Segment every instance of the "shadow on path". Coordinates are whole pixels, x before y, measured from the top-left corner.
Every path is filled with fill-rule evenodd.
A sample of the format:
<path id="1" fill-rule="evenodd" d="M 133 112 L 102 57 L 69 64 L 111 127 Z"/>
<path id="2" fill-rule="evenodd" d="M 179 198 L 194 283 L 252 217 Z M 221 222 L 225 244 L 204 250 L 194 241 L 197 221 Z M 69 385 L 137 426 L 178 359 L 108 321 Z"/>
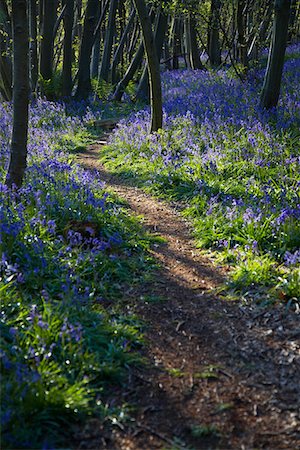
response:
<path id="1" fill-rule="evenodd" d="M 146 323 L 145 337 L 147 344 L 143 350 L 147 363 L 144 368 L 131 370 L 128 385 L 117 393 L 120 403 L 135 404 L 135 410 L 128 426 L 118 425 L 108 429 L 96 421 L 92 426 L 92 432 L 78 436 L 79 448 L 128 449 L 161 449 L 192 448 L 196 449 L 255 448 L 289 449 L 300 447 L 300 394 L 299 375 L 300 371 L 299 318 L 292 315 L 284 315 L 281 309 L 258 310 L 253 307 L 227 301 L 214 295 L 211 289 L 220 286 L 226 279 L 226 272 L 213 266 L 211 262 L 200 255 L 192 238 L 189 224 L 167 203 L 154 199 L 140 190 L 109 174 L 98 162 L 98 146 L 92 146 L 79 160 L 85 168 L 99 170 L 101 178 L 119 195 L 127 201 L 133 214 L 144 216 L 145 227 L 165 238 L 166 242 L 155 246 L 153 253 L 160 266 L 153 281 L 130 292 L 125 307 L 140 316 Z"/>

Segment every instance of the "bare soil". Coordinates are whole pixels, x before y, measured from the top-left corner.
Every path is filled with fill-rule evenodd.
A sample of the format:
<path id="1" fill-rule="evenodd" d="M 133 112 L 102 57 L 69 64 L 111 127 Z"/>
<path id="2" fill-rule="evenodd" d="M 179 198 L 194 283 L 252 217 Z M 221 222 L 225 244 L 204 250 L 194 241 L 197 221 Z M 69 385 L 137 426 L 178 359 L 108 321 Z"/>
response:
<path id="1" fill-rule="evenodd" d="M 78 448 L 87 449 L 206 449 L 300 449 L 300 315 L 278 307 L 264 309 L 238 301 L 234 302 L 212 292 L 226 281 L 226 268 L 217 267 L 197 251 L 192 235 L 190 224 L 181 217 L 177 207 L 153 198 L 137 188 L 112 175 L 98 162 L 99 144 L 94 144 L 78 157 L 81 164 L 90 170 L 97 169 L 107 185 L 128 202 L 132 214 L 143 216 L 144 227 L 165 239 L 166 243 L 156 244 L 152 251 L 160 266 L 153 281 L 129 293 L 127 308 L 142 318 L 146 325 L 145 330 L 146 345 L 143 351 L 146 363 L 144 367 L 130 371 L 127 384 L 114 392 L 114 398 L 120 403 L 134 405 L 129 422 L 109 425 L 93 419 L 77 435 Z"/>

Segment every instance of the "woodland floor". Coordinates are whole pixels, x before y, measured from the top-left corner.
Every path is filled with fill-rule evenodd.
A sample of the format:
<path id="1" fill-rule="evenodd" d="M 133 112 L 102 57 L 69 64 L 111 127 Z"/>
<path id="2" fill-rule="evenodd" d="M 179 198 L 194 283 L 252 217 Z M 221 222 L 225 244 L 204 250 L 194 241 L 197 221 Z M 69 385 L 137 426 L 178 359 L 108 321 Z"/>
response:
<path id="1" fill-rule="evenodd" d="M 148 230 L 163 237 L 167 242 L 155 246 L 152 251 L 160 266 L 152 282 L 128 293 L 127 308 L 133 311 L 144 321 L 146 344 L 143 352 L 146 362 L 145 366 L 131 370 L 127 384 L 113 394 L 120 404 L 125 403 L 133 406 L 132 416 L 126 425 L 118 424 L 112 427 L 93 419 L 77 435 L 77 448 L 82 449 L 236 449 L 264 448 L 273 449 L 300 449 L 300 339 L 299 314 L 289 313 L 283 308 L 261 308 L 238 301 L 229 301 L 220 295 L 213 294 L 211 289 L 220 286 L 226 278 L 226 268 L 217 268 L 197 251 L 189 224 L 180 215 L 177 207 L 150 197 L 141 190 L 111 175 L 98 161 L 100 143 L 90 146 L 86 152 L 79 155 L 80 163 L 90 170 L 97 169 L 108 186 L 128 202 L 132 214 L 143 216 L 143 223 Z"/>

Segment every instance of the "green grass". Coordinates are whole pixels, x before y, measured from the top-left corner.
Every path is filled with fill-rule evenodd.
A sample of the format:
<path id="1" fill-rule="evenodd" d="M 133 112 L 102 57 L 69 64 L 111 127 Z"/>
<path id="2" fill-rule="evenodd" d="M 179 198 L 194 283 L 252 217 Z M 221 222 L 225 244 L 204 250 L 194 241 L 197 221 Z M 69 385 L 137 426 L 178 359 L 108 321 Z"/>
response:
<path id="1" fill-rule="evenodd" d="M 226 138 L 222 143 L 224 155 L 214 168 L 204 167 L 200 156 L 188 157 L 176 167 L 171 165 L 164 165 L 162 155 L 151 160 L 151 141 L 146 139 L 138 148 L 123 141 L 118 130 L 111 144 L 101 150 L 100 159 L 110 171 L 155 196 L 171 201 L 179 201 L 184 207 L 182 213 L 194 222 L 194 232 L 198 246 L 203 249 L 209 249 L 210 257 L 213 255 L 217 264 L 222 263 L 231 266 L 228 285 L 229 289 L 235 288 L 239 292 L 265 292 L 266 286 L 274 300 L 279 299 L 274 287 L 284 278 L 286 284 L 291 284 L 290 288 L 284 287 L 285 298 L 300 297 L 297 275 L 292 275 L 294 268 L 283 266 L 283 258 L 286 251 L 293 251 L 300 247 L 300 235 L 299 220 L 291 218 L 281 225 L 279 231 L 274 232 L 274 223 L 278 217 L 278 211 L 275 215 L 262 208 L 261 217 L 245 219 L 248 212 L 254 216 L 257 205 L 263 205 L 263 189 L 269 189 L 272 204 L 280 205 L 285 191 L 285 200 L 291 204 L 297 205 L 297 183 L 298 175 L 293 165 L 285 166 L 279 160 L 287 158 L 295 152 L 298 135 L 295 130 L 275 135 L 266 143 L 263 133 L 256 137 L 263 150 L 265 158 L 271 161 L 269 165 L 262 168 L 240 154 L 247 145 L 246 130 L 240 130 L 238 135 L 232 130 L 227 132 Z M 170 130 L 161 131 L 158 136 L 159 145 L 169 151 L 180 132 L 180 126 L 176 121 L 176 126 Z M 277 161 L 273 162 L 272 145 L 273 140 L 285 147 L 285 154 L 279 156 Z M 226 198 L 237 198 L 243 201 L 243 206 L 232 207 Z M 199 179 L 202 183 L 200 190 L 198 186 Z M 195 129 L 195 137 L 199 132 Z M 180 149 L 180 138 L 178 144 Z"/>
<path id="2" fill-rule="evenodd" d="M 115 396 L 115 388 L 126 382 L 128 367 L 142 363 L 139 350 L 143 344 L 142 324 L 134 314 L 124 308 L 128 288 L 150 280 L 156 266 L 150 251 L 151 244 L 161 241 L 145 232 L 138 220 L 130 215 L 125 204 L 114 195 L 105 191 L 97 179 L 85 180 L 85 173 L 73 163 L 73 157 L 63 154 L 59 164 L 66 164 L 66 169 L 49 174 L 47 164 L 45 170 L 31 171 L 26 183 L 36 186 L 24 192 L 17 202 L 7 196 L 2 196 L 1 203 L 6 212 L 8 232 L 3 231 L 0 252 L 3 259 L 0 276 L 1 318 L 1 386 L 2 448 L 60 448 L 70 445 L 75 427 L 81 426 L 88 417 L 97 417 L 104 422 L 122 422 L 128 417 L 127 409 Z M 87 144 L 85 131 L 73 136 L 63 136 L 63 150 L 73 150 L 75 141 L 81 146 Z M 89 232 L 95 233 L 99 243 L 91 242 Z M 76 233 L 81 233 L 81 238 L 77 240 Z"/>

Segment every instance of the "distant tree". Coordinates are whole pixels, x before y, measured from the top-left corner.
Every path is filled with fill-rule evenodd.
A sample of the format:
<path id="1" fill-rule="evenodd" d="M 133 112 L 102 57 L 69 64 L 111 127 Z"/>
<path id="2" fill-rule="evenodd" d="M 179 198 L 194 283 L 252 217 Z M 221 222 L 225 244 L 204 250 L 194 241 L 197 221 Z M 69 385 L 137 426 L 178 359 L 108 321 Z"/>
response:
<path id="1" fill-rule="evenodd" d="M 42 17 L 40 17 L 42 24 L 42 30 L 40 53 L 40 74 L 44 80 L 50 80 L 53 75 L 53 62 L 54 40 L 54 29 L 56 21 L 57 13 L 57 0 L 41 0 L 42 12 Z"/>
<path id="2" fill-rule="evenodd" d="M 62 85 L 62 93 L 65 98 L 71 96 L 72 88 L 72 63 L 73 55 L 72 44 L 73 36 L 72 36 L 74 21 L 74 0 L 63 0 L 65 11 L 63 19 L 64 33 L 64 37 L 63 50 L 64 48 L 63 57 Z"/>
<path id="3" fill-rule="evenodd" d="M 159 62 L 150 18 L 147 9 L 146 5 L 144 0 L 133 0 L 139 19 L 142 31 L 143 40 L 146 54 L 149 73 L 150 91 L 151 121 L 150 132 L 154 132 L 161 128 L 162 128 L 163 117 L 162 108 L 162 94 L 160 72 Z"/>
<path id="4" fill-rule="evenodd" d="M 244 67 L 248 66 L 247 46 L 246 33 L 246 29 L 247 17 L 245 9 L 246 9 L 246 1 L 244 0 L 238 0 L 237 9 L 237 17 L 236 17 L 238 37 L 239 49 L 239 57 L 240 61 Z"/>
<path id="5" fill-rule="evenodd" d="M 161 57 L 163 44 L 165 39 L 165 37 L 168 21 L 168 17 L 161 8 L 158 8 L 157 15 L 155 22 L 154 40 L 154 44 L 156 48 L 157 57 L 159 62 Z M 143 101 L 149 101 L 149 72 L 147 64 L 144 69 L 140 79 L 139 84 L 136 95 L 136 98 Z"/>
<path id="6" fill-rule="evenodd" d="M 201 62 L 199 50 L 197 41 L 196 26 L 196 21 L 192 14 L 190 13 L 185 17 L 184 24 L 185 46 L 186 50 L 188 67 L 192 69 L 204 69 L 204 68 Z"/>
<path id="7" fill-rule="evenodd" d="M 210 62 L 212 67 L 218 67 L 221 63 L 221 50 L 219 33 L 220 27 L 220 18 L 221 0 L 211 0 L 211 5 L 209 22 L 208 37 L 208 46 L 209 56 Z"/>
<path id="8" fill-rule="evenodd" d="M 99 78 L 109 82 L 109 77 L 111 57 L 113 44 L 113 40 L 115 32 L 116 13 L 117 9 L 118 1 L 116 0 L 111 0 L 110 3 L 108 22 L 106 31 L 105 36 L 104 49 L 101 64 Z"/>
<path id="9" fill-rule="evenodd" d="M 37 27 L 37 0 L 29 0 L 29 22 L 30 44 L 30 73 L 31 91 L 35 91 L 37 85 L 38 79 L 38 73 L 39 69 L 38 64 L 38 57 L 37 34 L 38 34 Z"/>
<path id="10" fill-rule="evenodd" d="M 117 48 L 115 53 L 113 57 L 111 72 L 112 72 L 112 83 L 115 83 L 117 79 L 117 67 L 120 61 L 123 54 L 124 47 L 128 38 L 129 32 L 131 30 L 136 14 L 136 10 L 133 8 L 131 12 L 126 26 L 124 29 Z"/>
<path id="11" fill-rule="evenodd" d="M 116 101 L 121 101 L 123 95 L 127 86 L 132 79 L 142 61 L 144 53 L 144 46 L 143 42 L 141 42 L 127 70 L 123 77 L 119 82 L 116 87 L 113 98 Z"/>
<path id="12" fill-rule="evenodd" d="M 12 65 L 10 53 L 11 26 L 9 14 L 6 0 L 0 0 L 0 92 L 4 100 L 9 101 L 12 99 Z"/>
<path id="13" fill-rule="evenodd" d="M 29 38 L 27 8 L 27 0 L 12 0 L 12 14 L 13 36 L 13 127 L 9 166 L 6 178 L 6 184 L 10 187 L 14 186 L 21 187 L 26 167 L 27 153 L 28 117 L 29 95 Z"/>
<path id="14" fill-rule="evenodd" d="M 85 12 L 85 16 L 80 49 L 79 63 L 78 72 L 78 83 L 76 92 L 75 97 L 78 99 L 84 99 L 88 97 L 92 89 L 91 84 L 91 73 L 90 69 L 92 48 L 94 43 L 94 33 L 96 26 L 98 7 L 98 0 L 88 0 Z"/>
<path id="15" fill-rule="evenodd" d="M 275 0 L 275 10 L 273 26 L 272 37 L 267 66 L 260 102 L 262 107 L 269 109 L 276 107 L 279 99 L 282 75 L 284 63 L 285 52 L 287 43 L 289 19 L 291 0 Z"/>

